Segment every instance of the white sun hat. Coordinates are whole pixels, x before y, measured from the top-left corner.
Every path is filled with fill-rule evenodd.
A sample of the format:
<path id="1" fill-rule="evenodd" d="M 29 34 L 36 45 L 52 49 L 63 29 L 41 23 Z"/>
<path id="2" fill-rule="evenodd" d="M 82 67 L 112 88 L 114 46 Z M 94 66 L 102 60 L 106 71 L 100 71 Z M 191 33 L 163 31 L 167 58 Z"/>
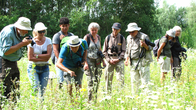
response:
<path id="1" fill-rule="evenodd" d="M 34 29 L 38 31 L 45 30 L 48 28 L 41 22 L 37 22 L 39 23 L 36 23 Z"/>
<path id="2" fill-rule="evenodd" d="M 175 37 L 175 31 L 173 29 L 169 29 L 171 30 L 166 31 L 166 34 L 172 37 Z"/>
<path id="3" fill-rule="evenodd" d="M 181 27 L 179 26 L 174 26 L 173 29 L 175 31 L 179 30 L 182 31 Z"/>
<path id="4" fill-rule="evenodd" d="M 70 36 L 70 38 L 67 43 L 68 45 L 72 47 L 76 47 L 80 45 L 82 43 L 81 39 L 78 38 L 78 36 Z"/>
<path id="5" fill-rule="evenodd" d="M 21 17 L 17 20 L 18 21 L 14 23 L 14 26 L 22 30 L 32 30 L 31 26 L 31 22 L 30 19 L 29 19 L 25 17 Z"/>
<path id="6" fill-rule="evenodd" d="M 136 23 L 129 23 L 127 26 L 126 32 L 132 32 L 136 30 L 138 31 L 142 29 L 139 27 L 138 26 Z"/>

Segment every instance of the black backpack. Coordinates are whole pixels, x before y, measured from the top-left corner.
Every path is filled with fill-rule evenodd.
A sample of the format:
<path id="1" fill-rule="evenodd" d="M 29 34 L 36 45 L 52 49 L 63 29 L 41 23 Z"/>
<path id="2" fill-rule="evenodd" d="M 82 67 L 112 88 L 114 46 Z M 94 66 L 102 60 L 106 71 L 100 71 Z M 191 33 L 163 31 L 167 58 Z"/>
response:
<path id="1" fill-rule="evenodd" d="M 156 58 L 157 56 L 157 51 L 158 53 L 160 39 L 164 37 L 164 36 L 154 41 L 155 45 L 153 48 L 153 53 Z M 167 40 L 166 44 L 166 46 L 168 42 Z M 164 46 L 163 50 L 164 48 L 165 48 Z M 164 50 L 163 51 L 164 54 Z"/>

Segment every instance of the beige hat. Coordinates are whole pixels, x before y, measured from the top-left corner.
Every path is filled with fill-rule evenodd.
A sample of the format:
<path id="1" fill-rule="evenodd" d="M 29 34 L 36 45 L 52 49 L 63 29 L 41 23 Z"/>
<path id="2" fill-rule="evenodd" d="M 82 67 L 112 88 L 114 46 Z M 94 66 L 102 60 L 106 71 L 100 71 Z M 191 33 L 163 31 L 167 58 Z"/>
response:
<path id="1" fill-rule="evenodd" d="M 34 29 L 38 31 L 45 30 L 48 28 L 46 27 L 45 26 L 42 22 L 38 22 L 37 24 L 36 22 Z"/>
<path id="2" fill-rule="evenodd" d="M 172 37 L 175 37 L 175 31 L 173 29 L 169 29 L 171 30 L 166 31 L 166 34 Z"/>
<path id="3" fill-rule="evenodd" d="M 139 26 L 135 23 L 130 23 L 127 25 L 127 29 L 126 32 L 131 32 L 137 30 L 138 30 L 138 31 L 142 28 L 138 27 Z"/>
<path id="4" fill-rule="evenodd" d="M 70 36 L 70 40 L 68 40 L 67 44 L 72 47 L 76 47 L 80 45 L 82 42 L 78 37 L 79 36 Z"/>
<path id="5" fill-rule="evenodd" d="M 25 17 L 21 17 L 16 21 L 18 22 L 15 22 L 14 26 L 22 30 L 32 30 L 31 26 L 31 22 L 30 19 L 29 19 Z"/>

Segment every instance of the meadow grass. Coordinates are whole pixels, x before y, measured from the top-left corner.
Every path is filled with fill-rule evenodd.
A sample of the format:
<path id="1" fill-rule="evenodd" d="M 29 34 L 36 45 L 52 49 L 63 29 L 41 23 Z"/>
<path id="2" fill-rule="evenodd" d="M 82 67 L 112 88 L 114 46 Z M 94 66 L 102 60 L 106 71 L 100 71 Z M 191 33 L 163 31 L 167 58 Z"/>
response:
<path id="1" fill-rule="evenodd" d="M 116 77 L 114 73 L 112 95 L 107 95 L 105 89 L 104 69 L 102 75 L 98 93 L 97 103 L 88 103 L 88 99 L 87 84 L 86 75 L 84 74 L 82 88 L 79 97 L 74 92 L 74 103 L 70 101 L 69 96 L 67 93 L 66 85 L 65 84 L 61 90 L 58 89 L 57 84 L 57 78 L 52 81 L 53 86 L 51 86 L 51 82 L 49 82 L 46 91 L 44 95 L 44 101 L 39 100 L 37 97 L 30 97 L 32 91 L 30 82 L 28 78 L 27 71 L 28 58 L 22 58 L 18 63 L 19 68 L 21 73 L 20 78 L 20 90 L 21 96 L 17 103 L 14 107 L 14 109 L 19 110 L 67 110 L 71 109 L 73 110 L 77 109 L 92 110 L 192 110 L 196 109 L 195 105 L 196 103 L 196 83 L 195 79 L 196 75 L 195 76 L 196 70 L 196 51 L 192 49 L 188 49 L 187 53 L 188 59 L 182 62 L 182 73 L 180 81 L 170 81 L 171 74 L 169 72 L 163 85 L 160 82 L 160 71 L 159 66 L 156 61 L 156 59 L 151 63 L 150 67 L 151 75 L 151 79 L 149 85 L 149 89 L 145 89 L 145 91 L 141 88 L 140 92 L 134 96 L 131 95 L 131 79 L 129 69 L 130 68 L 125 66 L 125 83 L 124 88 L 120 89 L 120 83 L 116 79 Z M 3 109 L 7 110 L 11 109 L 13 103 L 5 104 Z M 51 71 L 55 72 L 55 68 L 53 64 L 50 68 L 50 72 Z"/>

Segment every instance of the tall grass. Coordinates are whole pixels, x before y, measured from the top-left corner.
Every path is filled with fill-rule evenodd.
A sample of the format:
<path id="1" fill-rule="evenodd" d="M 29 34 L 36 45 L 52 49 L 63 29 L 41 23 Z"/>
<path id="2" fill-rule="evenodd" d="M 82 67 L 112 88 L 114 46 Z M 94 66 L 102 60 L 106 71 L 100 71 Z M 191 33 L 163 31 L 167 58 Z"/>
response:
<path id="1" fill-rule="evenodd" d="M 160 84 L 160 71 L 159 66 L 155 60 L 151 63 L 150 67 L 151 75 L 151 80 L 149 84 L 149 89 L 145 90 L 145 91 L 141 88 L 139 93 L 133 97 L 131 94 L 131 79 L 129 71 L 129 67 L 125 67 L 125 84 L 124 88 L 120 89 L 119 87 L 120 83 L 116 80 L 115 75 L 113 81 L 113 88 L 112 95 L 107 95 L 105 91 L 105 87 L 104 70 L 102 75 L 98 93 L 97 103 L 88 103 L 87 82 L 85 73 L 83 79 L 83 88 L 78 97 L 74 92 L 74 102 L 70 102 L 69 96 L 67 92 L 66 86 L 65 84 L 61 90 L 58 89 L 57 84 L 57 79 L 52 80 L 53 86 L 51 86 L 51 82 L 48 83 L 48 86 L 44 95 L 44 102 L 35 97 L 30 97 L 32 90 L 28 77 L 27 72 L 27 66 L 28 62 L 27 58 L 23 58 L 18 62 L 21 74 L 20 77 L 21 81 L 20 82 L 20 90 L 21 96 L 17 103 L 14 107 L 17 110 L 57 110 L 82 109 L 86 110 L 90 109 L 99 110 L 155 110 L 192 110 L 196 109 L 195 105 L 196 103 L 196 80 L 195 82 L 196 74 L 196 51 L 190 48 L 187 52 L 188 56 L 187 60 L 182 62 L 182 73 L 180 81 L 170 81 L 170 73 L 168 73 L 164 84 Z M 11 109 L 13 103 L 8 103 L 10 104 L 5 104 L 3 109 L 7 110 Z M 54 65 L 50 66 L 50 71 L 55 71 Z"/>

